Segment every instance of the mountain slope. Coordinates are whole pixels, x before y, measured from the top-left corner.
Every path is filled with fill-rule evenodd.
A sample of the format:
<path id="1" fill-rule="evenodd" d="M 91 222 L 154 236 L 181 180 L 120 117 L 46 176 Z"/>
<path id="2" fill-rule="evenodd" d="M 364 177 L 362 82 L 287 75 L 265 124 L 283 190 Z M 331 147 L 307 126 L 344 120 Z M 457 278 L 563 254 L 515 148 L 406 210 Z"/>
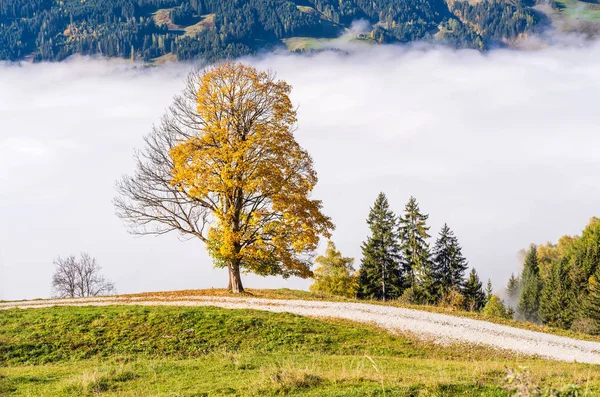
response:
<path id="1" fill-rule="evenodd" d="M 434 40 L 448 43 L 454 46 L 484 49 L 488 46 L 512 42 L 535 28 L 537 21 L 536 12 L 519 1 L 486 0 L 477 3 L 437 0 L 382 0 L 375 2 L 367 0 L 87 0 L 0 0 L 0 60 L 32 59 L 36 61 L 59 61 L 73 54 L 99 54 L 111 57 L 134 58 L 149 61 L 162 57 L 169 56 L 182 60 L 201 58 L 208 61 L 250 54 L 260 50 L 283 46 L 283 40 L 299 37 L 318 39 L 332 39 L 348 32 L 355 20 L 366 20 L 369 26 L 363 33 L 353 33 L 354 37 L 380 43 L 408 42 L 418 40 Z"/>

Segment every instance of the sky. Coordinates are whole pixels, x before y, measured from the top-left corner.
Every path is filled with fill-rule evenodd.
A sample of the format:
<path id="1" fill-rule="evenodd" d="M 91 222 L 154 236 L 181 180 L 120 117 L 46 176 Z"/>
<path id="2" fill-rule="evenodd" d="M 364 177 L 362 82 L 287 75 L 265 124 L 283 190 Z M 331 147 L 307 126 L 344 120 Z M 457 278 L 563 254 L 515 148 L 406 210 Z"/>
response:
<path id="1" fill-rule="evenodd" d="M 519 271 L 518 251 L 532 243 L 555 241 L 563 234 L 578 234 L 592 216 L 600 216 L 600 115 L 597 98 L 600 91 L 600 44 L 557 45 L 534 51 L 495 50 L 487 53 L 422 46 L 391 46 L 354 49 L 349 54 L 325 53 L 314 55 L 265 55 L 244 60 L 260 68 L 270 68 L 293 86 L 292 99 L 298 110 L 297 140 L 312 154 L 319 181 L 312 197 L 324 200 L 324 211 L 337 225 L 333 238 L 341 252 L 360 263 L 360 246 L 369 234 L 365 219 L 379 191 L 385 192 L 395 213 L 400 214 L 411 195 L 417 197 L 421 210 L 429 215 L 430 233 L 435 237 L 445 221 L 454 230 L 469 261 L 484 280 L 491 278 L 496 290 L 501 290 L 511 272 Z M 133 153 L 179 91 L 190 66 L 182 64 L 152 68 L 117 60 L 74 58 L 59 64 L 0 64 L 0 299 L 26 299 L 50 296 L 54 257 L 86 252 L 94 256 L 121 293 L 227 286 L 226 271 L 214 269 L 201 241 L 181 241 L 177 235 L 134 237 L 113 213 L 114 182 L 134 168 Z M 307 288 L 311 281 L 247 275 L 243 280 L 248 288 Z"/>

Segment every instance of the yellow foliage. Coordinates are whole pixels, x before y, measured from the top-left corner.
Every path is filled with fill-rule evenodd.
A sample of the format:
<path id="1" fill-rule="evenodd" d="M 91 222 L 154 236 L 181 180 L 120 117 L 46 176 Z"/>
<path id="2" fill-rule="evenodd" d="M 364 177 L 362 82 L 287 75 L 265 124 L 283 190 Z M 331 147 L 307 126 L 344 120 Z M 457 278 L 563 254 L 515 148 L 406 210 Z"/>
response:
<path id="1" fill-rule="evenodd" d="M 197 112 L 202 122 L 196 127 L 197 133 L 173 148 L 170 153 L 174 166 L 172 170 L 172 184 L 209 209 L 214 218 L 207 239 L 209 252 L 220 266 L 238 266 L 261 275 L 280 274 L 286 277 L 291 275 L 311 277 L 309 254 L 317 248 L 320 234 L 329 237 L 329 231 L 334 227 L 330 219 L 321 213 L 322 201 L 310 199 L 310 195 L 318 180 L 311 157 L 296 141 L 293 134 L 296 122 L 296 112 L 289 97 L 291 86 L 283 81 L 275 81 L 273 74 L 237 63 L 225 63 L 210 69 L 200 76 L 200 86 L 197 96 Z"/>
<path id="2" fill-rule="evenodd" d="M 317 257 L 315 262 L 319 265 L 314 272 L 315 281 L 310 287 L 310 291 L 314 293 L 322 293 L 347 297 L 351 298 L 355 297 L 358 286 L 358 277 L 352 265 L 355 259 L 351 258 L 343 257 L 332 241 L 329 241 L 325 255 Z"/>

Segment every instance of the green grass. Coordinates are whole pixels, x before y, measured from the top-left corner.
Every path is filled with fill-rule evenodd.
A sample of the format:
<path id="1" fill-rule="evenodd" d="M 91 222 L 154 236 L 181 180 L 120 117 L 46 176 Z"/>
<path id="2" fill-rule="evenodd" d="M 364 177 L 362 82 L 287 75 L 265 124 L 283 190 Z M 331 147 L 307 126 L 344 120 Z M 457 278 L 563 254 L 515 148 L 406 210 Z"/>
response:
<path id="1" fill-rule="evenodd" d="M 459 396 L 508 396 L 503 387 L 507 368 L 528 367 L 534 382 L 543 385 L 580 384 L 591 396 L 600 394 L 600 371 L 593 365 L 548 362 L 538 359 L 521 357 L 483 347 L 462 345 L 448 346 L 422 341 L 410 335 L 393 335 L 371 326 L 336 320 L 318 320 L 282 313 L 212 308 L 113 306 L 109 307 L 59 307 L 43 309 L 11 310 L 0 313 L 0 396 L 210 396 L 233 395 L 241 396 L 276 395 L 321 396 Z"/>
<path id="2" fill-rule="evenodd" d="M 282 41 L 290 51 L 303 50 L 314 50 L 324 48 L 332 39 L 304 37 L 292 37 L 290 38 L 282 39 Z"/>
<path id="3" fill-rule="evenodd" d="M 554 0 L 558 6 L 562 14 L 569 19 L 573 19 L 592 22 L 600 22 L 600 8 L 598 4 L 585 2 L 576 0 Z"/>
<path id="4" fill-rule="evenodd" d="M 248 289 L 241 297 L 272 299 L 283 299 L 329 301 L 354 302 L 399 307 L 451 315 L 491 322 L 534 331 L 585 340 L 600 342 L 600 337 L 528 322 L 486 316 L 481 313 L 458 310 L 450 308 L 430 305 L 416 305 L 408 304 L 395 300 L 384 302 L 352 299 L 331 295 L 300 290 L 283 289 Z M 125 298 L 139 298 L 165 300 L 191 296 L 240 297 L 224 289 L 216 289 L 211 289 L 171 291 L 121 295 Z"/>

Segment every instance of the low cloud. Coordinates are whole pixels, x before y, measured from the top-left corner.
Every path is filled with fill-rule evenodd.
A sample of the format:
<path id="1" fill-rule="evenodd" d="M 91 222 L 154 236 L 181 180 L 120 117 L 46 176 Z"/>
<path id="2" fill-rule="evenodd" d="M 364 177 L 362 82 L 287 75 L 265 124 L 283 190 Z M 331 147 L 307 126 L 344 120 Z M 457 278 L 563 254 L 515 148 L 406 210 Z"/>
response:
<path id="1" fill-rule="evenodd" d="M 540 243 L 580 231 L 591 216 L 598 215 L 600 162 L 600 115 L 596 98 L 600 89 L 600 45 L 573 46 L 558 45 L 532 52 L 500 50 L 484 53 L 425 47 L 364 46 L 347 54 L 325 52 L 314 55 L 281 55 L 247 59 L 258 67 L 272 69 L 294 86 L 293 100 L 299 107 L 298 141 L 313 155 L 320 180 L 314 195 L 324 201 L 325 210 L 338 226 L 333 238 L 344 254 L 360 260 L 360 245 L 368 233 L 365 220 L 378 191 L 384 191 L 398 214 L 412 194 L 417 198 L 423 211 L 430 214 L 431 234 L 435 236 L 445 221 L 454 229 L 470 262 L 486 280 L 489 276 L 499 290 L 511 273 L 518 270 L 517 251 L 532 242 Z M 86 251 L 95 256 L 121 292 L 225 286 L 226 274 L 213 268 L 201 242 L 180 242 L 176 236 L 133 238 L 113 214 L 114 180 L 133 169 L 133 152 L 179 90 L 190 65 L 147 68 L 122 61 L 78 58 L 62 64 L 0 65 L 0 267 L 0 299 L 43 297 L 49 295 L 53 257 Z M 247 286 L 305 288 L 309 281 L 246 276 Z"/>

